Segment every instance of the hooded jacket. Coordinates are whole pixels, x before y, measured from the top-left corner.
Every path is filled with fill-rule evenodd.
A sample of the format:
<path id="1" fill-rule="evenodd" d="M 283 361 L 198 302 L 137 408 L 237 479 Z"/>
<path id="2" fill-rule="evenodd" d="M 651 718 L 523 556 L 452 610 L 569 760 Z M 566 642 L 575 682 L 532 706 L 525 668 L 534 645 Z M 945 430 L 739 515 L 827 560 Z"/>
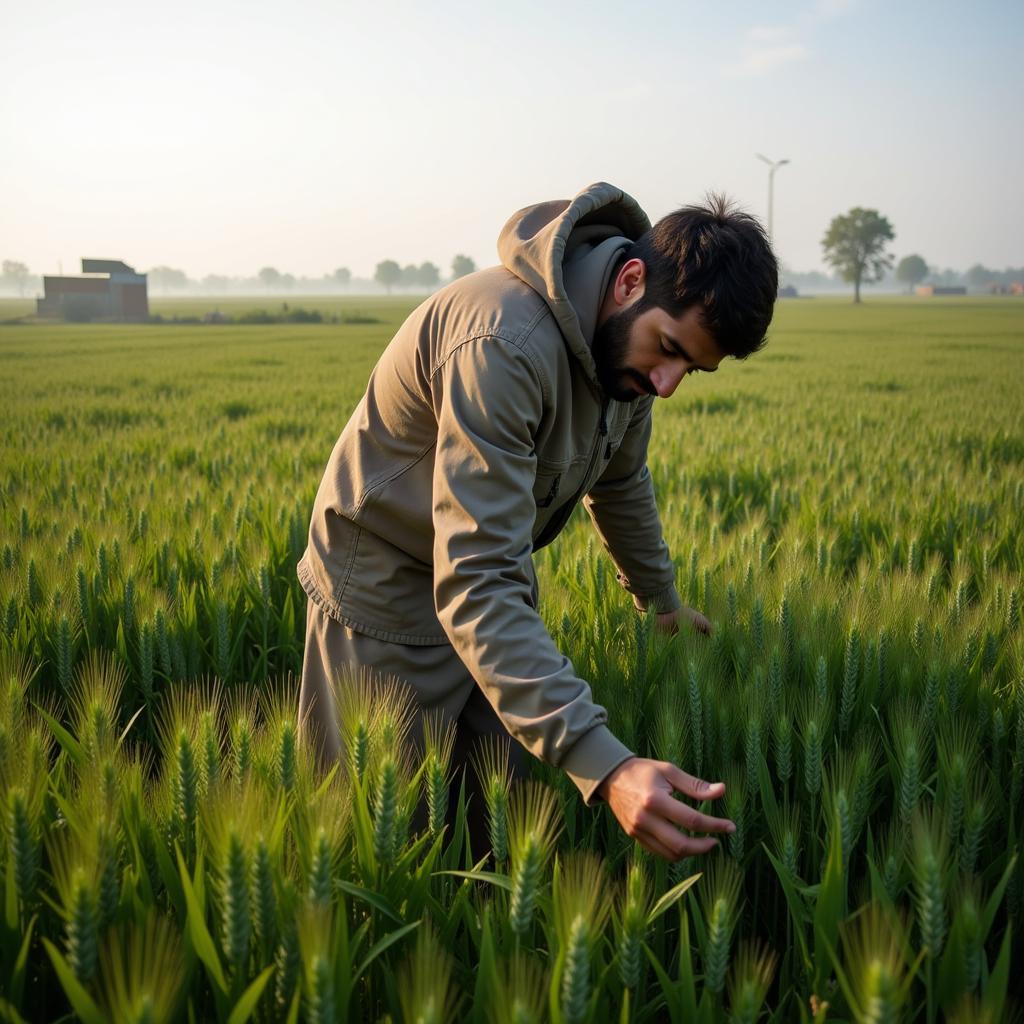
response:
<path id="1" fill-rule="evenodd" d="M 413 311 L 385 350 L 369 378 L 367 389 L 332 451 L 313 509 L 307 549 L 297 569 L 306 594 L 332 617 L 356 631 L 388 641 L 413 645 L 451 644 L 513 737 L 535 755 L 567 772 L 590 804 L 602 779 L 633 754 L 608 730 L 606 713 L 550 637 L 539 615 L 531 553 L 555 539 L 581 498 L 637 607 L 667 612 L 680 606 L 646 461 L 653 397 L 620 402 L 606 398 L 598 382 L 591 346 L 603 297 L 624 250 L 651 225 L 634 199 L 608 183 L 595 183 L 570 200 L 546 202 L 520 210 L 505 224 L 497 243 L 502 266 L 475 272 L 440 290 Z"/>

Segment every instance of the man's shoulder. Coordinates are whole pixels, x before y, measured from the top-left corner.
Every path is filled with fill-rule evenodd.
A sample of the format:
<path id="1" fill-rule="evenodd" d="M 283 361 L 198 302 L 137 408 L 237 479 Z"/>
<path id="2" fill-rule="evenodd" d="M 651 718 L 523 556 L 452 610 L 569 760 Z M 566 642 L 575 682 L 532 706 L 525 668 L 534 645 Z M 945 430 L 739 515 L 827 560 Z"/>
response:
<path id="1" fill-rule="evenodd" d="M 533 363 L 543 366 L 566 359 L 567 353 L 560 331 L 545 298 L 503 266 L 497 266 L 477 271 L 456 280 L 433 295 L 435 322 L 442 336 L 436 352 L 441 361 L 456 347 L 475 339 L 510 343 L 527 353 Z"/>
<path id="2" fill-rule="evenodd" d="M 484 330 L 492 326 L 501 326 L 507 329 L 527 324 L 536 318 L 538 313 L 550 312 L 542 296 L 506 268 L 496 266 L 476 271 L 458 279 L 436 293 L 435 298 L 450 319 L 465 323 L 467 327 L 475 324 Z"/>

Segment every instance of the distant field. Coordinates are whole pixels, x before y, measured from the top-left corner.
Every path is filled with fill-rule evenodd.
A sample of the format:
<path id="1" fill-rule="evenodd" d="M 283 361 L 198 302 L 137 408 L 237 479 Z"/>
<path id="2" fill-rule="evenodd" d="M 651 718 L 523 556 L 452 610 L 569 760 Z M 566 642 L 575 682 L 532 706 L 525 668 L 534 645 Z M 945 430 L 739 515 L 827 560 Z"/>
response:
<path id="1" fill-rule="evenodd" d="M 256 309 L 280 311 L 285 303 L 291 308 L 317 310 L 326 315 L 346 312 L 359 311 L 374 315 L 381 313 L 392 316 L 397 311 L 409 311 L 423 296 L 386 296 L 290 295 L 195 297 L 164 297 L 151 295 L 148 300 L 151 314 L 166 317 L 200 317 L 209 312 L 218 311 L 233 315 Z M 0 297 L 0 321 L 34 315 L 37 300 Z"/>
<path id="2" fill-rule="evenodd" d="M 1022 987 L 1014 963 L 1024 963 L 1024 528 L 1024 300 L 998 297 L 781 301 L 765 351 L 685 384 L 657 408 L 649 460 L 683 599 L 712 617 L 715 637 L 660 639 L 633 610 L 581 509 L 559 540 L 536 555 L 544 619 L 631 749 L 728 784 L 721 811 L 741 826 L 713 855 L 671 866 L 638 854 L 606 810 L 585 808 L 563 774 L 536 765 L 544 790 L 511 831 L 498 775 L 486 808 L 493 836 L 513 837 L 472 881 L 454 873 L 475 866 L 457 834 L 410 836 L 402 811 L 441 769 L 432 761 L 421 777 L 396 759 L 379 720 L 366 721 L 365 761 L 352 761 L 325 787 L 294 742 L 295 679 L 301 667 L 305 598 L 294 575 L 321 471 L 375 361 L 414 298 L 153 300 L 155 314 L 187 316 L 288 305 L 376 316 L 380 323 L 295 325 L 0 325 L 0 802 L 5 814 L 0 864 L 8 895 L 0 939 L 0 987 L 28 1020 L 56 1020 L 85 989 L 106 1008 L 114 943 L 157 949 L 136 927 L 158 918 L 168 986 L 202 1019 L 225 1019 L 246 985 L 256 985 L 257 1021 L 339 1003 L 337 1019 L 403 1020 L 403 970 L 446 984 L 448 1019 L 467 1019 L 471 1004 L 519 1007 L 521 1020 L 810 1020 L 811 997 L 830 1002 L 829 1020 L 1003 1020 Z M 58 745 L 28 705 L 48 706 L 69 727 Z M 699 871 L 703 878 L 667 912 L 655 902 Z M 88 664 L 97 653 L 114 659 L 122 682 Z M 0 300 L 0 320 L 25 308 Z M 153 773 L 130 743 L 154 756 Z"/>
<path id="3" fill-rule="evenodd" d="M 422 300 L 423 296 L 294 295 L 186 297 L 151 296 L 149 302 L 151 314 L 166 317 L 200 317 L 216 310 L 233 316 L 256 309 L 278 312 L 284 304 L 293 309 L 319 310 L 324 315 L 358 312 L 389 317 L 401 316 Z M 977 304 L 1014 307 L 1024 306 L 1024 300 L 982 295 L 964 298 L 958 297 L 877 296 L 867 293 L 863 306 L 886 309 L 907 305 L 927 311 L 940 310 L 950 306 L 960 309 L 970 308 Z M 785 321 L 790 306 L 812 304 L 817 307 L 843 307 L 853 304 L 848 296 L 808 296 L 793 300 L 781 300 L 779 304 L 779 319 Z M 16 318 L 34 316 L 36 299 L 0 297 L 0 322 Z"/>

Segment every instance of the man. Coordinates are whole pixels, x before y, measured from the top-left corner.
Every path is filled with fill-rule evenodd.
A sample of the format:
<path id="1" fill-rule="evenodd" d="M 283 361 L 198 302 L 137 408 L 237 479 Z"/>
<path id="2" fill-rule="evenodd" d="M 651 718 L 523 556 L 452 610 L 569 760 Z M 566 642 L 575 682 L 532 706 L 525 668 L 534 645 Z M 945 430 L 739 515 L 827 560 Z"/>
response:
<path id="1" fill-rule="evenodd" d="M 732 822 L 704 815 L 673 797 L 674 790 L 697 800 L 719 798 L 725 786 L 695 779 L 670 763 L 638 758 L 613 735 L 588 686 L 554 645 L 539 616 L 531 553 L 554 539 L 581 498 L 639 611 L 656 611 L 658 627 L 673 633 L 684 620 L 706 633 L 708 620 L 681 605 L 646 463 L 653 397 L 668 398 L 688 374 L 715 371 L 727 354 L 742 358 L 762 346 L 777 292 L 777 264 L 760 224 L 715 197 L 708 207 L 685 207 L 653 227 L 634 199 L 607 183 L 596 183 L 569 200 L 542 203 L 514 213 L 497 240 L 501 266 L 468 275 L 434 294 L 410 315 L 376 364 L 364 394 L 334 448 L 314 503 L 308 547 L 297 569 L 309 599 L 300 713 L 323 758 L 337 758 L 340 746 L 331 681 L 346 662 L 398 677 L 412 685 L 421 709 L 434 709 L 458 724 L 457 757 L 464 758 L 475 735 L 506 732 L 526 750 L 567 772 L 589 805 L 604 798 L 625 831 L 652 852 L 669 859 L 705 852 L 717 843 L 679 831 L 733 832 Z"/>

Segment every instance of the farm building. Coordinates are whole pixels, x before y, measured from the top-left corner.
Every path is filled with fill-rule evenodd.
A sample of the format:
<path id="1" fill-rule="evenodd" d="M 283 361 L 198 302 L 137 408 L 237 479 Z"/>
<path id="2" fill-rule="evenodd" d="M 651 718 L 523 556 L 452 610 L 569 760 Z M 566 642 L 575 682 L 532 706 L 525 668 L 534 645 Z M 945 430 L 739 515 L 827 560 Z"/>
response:
<path id="1" fill-rule="evenodd" d="M 920 296 L 940 296 L 967 295 L 967 287 L 957 286 L 920 285 L 916 289 L 916 294 Z"/>
<path id="2" fill-rule="evenodd" d="M 71 320 L 111 319 L 140 320 L 148 317 L 147 277 L 119 260 L 90 259 L 82 258 L 82 275 L 76 276 L 43 276 L 44 296 L 37 300 L 37 314 L 41 316 L 56 316 Z"/>

